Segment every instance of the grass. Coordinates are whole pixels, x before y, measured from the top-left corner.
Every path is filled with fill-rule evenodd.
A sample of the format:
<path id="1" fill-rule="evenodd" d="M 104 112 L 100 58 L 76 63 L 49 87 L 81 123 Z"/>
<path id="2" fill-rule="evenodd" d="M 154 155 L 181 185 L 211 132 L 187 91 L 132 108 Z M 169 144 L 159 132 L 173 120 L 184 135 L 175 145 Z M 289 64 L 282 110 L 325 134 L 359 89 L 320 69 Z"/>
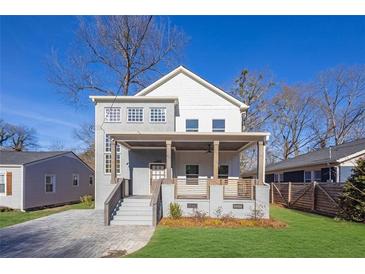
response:
<path id="1" fill-rule="evenodd" d="M 271 257 L 277 258 L 282 257 L 288 258 L 297 257 L 313 258 L 318 257 L 365 257 L 365 224 L 342 221 L 337 221 L 331 218 L 278 207 L 271 207 L 271 217 L 289 224 L 286 228 L 277 229 L 267 228 L 171 228 L 163 226 L 159 226 L 151 240 L 144 248 L 128 256 L 129 257 L 226 257 L 245 257 L 249 258 L 256 257 L 264 258 Z"/>
<path id="2" fill-rule="evenodd" d="M 58 207 L 51 208 L 33 211 L 28 212 L 14 211 L 4 212 L 0 212 L 0 228 L 1 228 L 28 221 L 53 214 L 72 209 L 86 209 L 93 208 L 93 206 L 91 207 L 83 203 L 78 203 L 76 204 L 66 205 Z"/>

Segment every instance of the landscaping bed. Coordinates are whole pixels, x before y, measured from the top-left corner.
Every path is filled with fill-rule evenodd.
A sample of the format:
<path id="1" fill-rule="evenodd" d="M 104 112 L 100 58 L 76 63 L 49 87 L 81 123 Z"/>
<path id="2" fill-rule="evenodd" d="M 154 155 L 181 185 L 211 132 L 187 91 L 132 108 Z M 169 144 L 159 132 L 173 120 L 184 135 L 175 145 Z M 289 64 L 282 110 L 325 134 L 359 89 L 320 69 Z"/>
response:
<path id="1" fill-rule="evenodd" d="M 256 227 L 277 228 L 283 228 L 287 226 L 287 224 L 281 221 L 273 219 L 246 219 L 224 218 L 212 218 L 208 217 L 204 218 L 184 217 L 179 218 L 164 218 L 160 221 L 159 226 L 174 227 L 178 228 L 189 227 L 193 227 L 226 228 L 245 228 L 252 227 L 252 228 Z"/>

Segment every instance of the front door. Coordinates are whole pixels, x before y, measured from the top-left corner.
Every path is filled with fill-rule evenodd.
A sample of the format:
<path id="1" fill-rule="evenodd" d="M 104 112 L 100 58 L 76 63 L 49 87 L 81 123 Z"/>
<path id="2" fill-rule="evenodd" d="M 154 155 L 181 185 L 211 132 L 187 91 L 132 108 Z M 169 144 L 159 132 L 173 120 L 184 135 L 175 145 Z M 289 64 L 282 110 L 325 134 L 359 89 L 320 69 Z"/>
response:
<path id="1" fill-rule="evenodd" d="M 165 164 L 159 163 L 153 163 L 155 164 L 150 164 L 150 194 L 152 191 L 152 184 L 153 180 L 163 179 L 166 178 L 166 169 Z"/>

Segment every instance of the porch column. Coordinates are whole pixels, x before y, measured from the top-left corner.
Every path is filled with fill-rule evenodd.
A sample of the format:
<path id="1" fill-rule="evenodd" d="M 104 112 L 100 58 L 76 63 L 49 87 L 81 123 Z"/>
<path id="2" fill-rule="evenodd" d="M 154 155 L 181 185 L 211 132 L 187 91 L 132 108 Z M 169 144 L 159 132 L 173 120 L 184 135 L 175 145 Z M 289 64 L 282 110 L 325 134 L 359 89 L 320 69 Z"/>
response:
<path id="1" fill-rule="evenodd" d="M 116 148 L 117 144 L 115 140 L 113 138 L 111 141 L 111 182 L 112 184 L 116 183 Z"/>
<path id="2" fill-rule="evenodd" d="M 261 141 L 257 142 L 257 174 L 258 184 L 263 184 L 265 180 L 265 142 Z"/>
<path id="3" fill-rule="evenodd" d="M 172 173 L 171 154 L 171 148 L 172 142 L 171 140 L 167 140 L 166 143 L 166 177 L 168 181 L 172 180 Z"/>
<path id="4" fill-rule="evenodd" d="M 214 147 L 213 164 L 213 179 L 218 179 L 218 173 L 219 157 L 219 141 L 214 141 Z"/>

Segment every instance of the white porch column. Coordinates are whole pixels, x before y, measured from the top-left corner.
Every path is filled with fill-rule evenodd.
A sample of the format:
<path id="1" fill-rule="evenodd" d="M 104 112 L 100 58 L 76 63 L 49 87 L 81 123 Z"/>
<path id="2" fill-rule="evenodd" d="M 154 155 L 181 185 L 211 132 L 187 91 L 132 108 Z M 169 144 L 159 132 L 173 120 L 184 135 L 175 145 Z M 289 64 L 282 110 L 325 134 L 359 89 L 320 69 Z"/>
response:
<path id="1" fill-rule="evenodd" d="M 111 141 L 111 182 L 112 184 L 116 183 L 116 150 L 117 144 L 115 140 L 113 138 Z"/>
<path id="2" fill-rule="evenodd" d="M 257 174 L 258 184 L 263 184 L 265 180 L 265 148 L 266 150 L 265 142 L 261 141 L 260 140 L 257 144 Z"/>
<path id="3" fill-rule="evenodd" d="M 214 141 L 214 146 L 213 163 L 213 179 L 217 180 L 218 179 L 219 159 L 219 141 Z"/>
<path id="4" fill-rule="evenodd" d="M 166 177 L 169 182 L 173 181 L 172 180 L 172 171 L 171 148 L 172 142 L 171 140 L 167 140 L 166 143 Z"/>

